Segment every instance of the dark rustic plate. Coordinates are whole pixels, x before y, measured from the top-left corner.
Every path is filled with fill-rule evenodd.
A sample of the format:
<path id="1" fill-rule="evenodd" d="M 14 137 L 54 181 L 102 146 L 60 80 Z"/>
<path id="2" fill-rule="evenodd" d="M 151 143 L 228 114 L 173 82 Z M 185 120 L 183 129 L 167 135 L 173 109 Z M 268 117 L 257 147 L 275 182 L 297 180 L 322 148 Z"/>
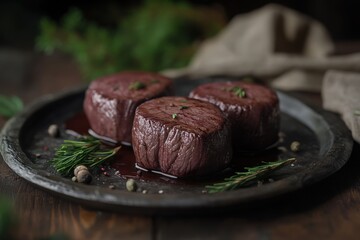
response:
<path id="1" fill-rule="evenodd" d="M 81 111 L 84 94 L 84 88 L 57 95 L 44 97 L 29 107 L 16 117 L 8 121 L 1 134 L 1 152 L 5 161 L 14 172 L 29 182 L 50 192 L 94 208 L 142 213 L 181 213 L 211 210 L 219 210 L 235 206 L 246 206 L 251 202 L 265 200 L 284 193 L 296 190 L 325 178 L 340 169 L 347 161 L 351 152 L 353 141 L 349 131 L 337 115 L 318 109 L 311 108 L 298 100 L 280 92 L 278 94 L 280 98 L 282 115 L 281 130 L 285 140 L 278 145 L 283 148 L 289 148 L 290 143 L 296 140 L 301 142 L 301 149 L 298 153 L 286 152 L 275 149 L 244 157 L 244 162 L 257 162 L 264 160 L 293 157 L 297 159 L 293 165 L 289 165 L 275 172 L 271 177 L 274 181 L 237 190 L 222 193 L 212 194 L 203 193 L 204 186 L 220 180 L 220 178 L 177 181 L 169 178 L 156 176 L 152 179 L 138 177 L 137 182 L 140 189 L 136 192 L 129 192 L 125 190 L 125 179 L 124 175 L 115 174 L 116 169 L 111 164 L 104 166 L 110 176 L 104 176 L 100 170 L 95 173 L 94 181 L 89 185 L 74 183 L 70 179 L 59 176 L 50 165 L 49 161 L 53 156 L 55 148 L 60 145 L 63 139 L 70 138 L 65 131 L 65 123 Z M 187 95 L 190 89 L 201 83 L 214 80 L 204 79 L 199 81 L 183 80 L 174 81 L 178 95 Z M 56 139 L 47 136 L 47 127 L 53 123 L 59 124 L 61 128 L 61 137 Z M 121 162 L 133 157 L 130 149 L 119 161 Z M 115 189 L 109 189 L 110 184 L 115 186 Z M 140 190 L 146 190 L 148 194 L 143 194 Z M 159 195 L 159 189 L 164 193 Z"/>

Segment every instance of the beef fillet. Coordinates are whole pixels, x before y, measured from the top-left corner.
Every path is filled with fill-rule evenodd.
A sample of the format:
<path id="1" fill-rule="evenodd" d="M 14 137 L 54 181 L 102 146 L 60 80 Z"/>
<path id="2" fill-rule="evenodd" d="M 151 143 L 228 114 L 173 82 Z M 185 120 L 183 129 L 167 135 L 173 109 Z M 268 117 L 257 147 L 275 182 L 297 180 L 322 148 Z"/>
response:
<path id="1" fill-rule="evenodd" d="M 275 92 L 265 86 L 238 81 L 232 82 L 218 82 L 205 84 L 201 85 L 192 91 L 189 96 L 193 98 L 209 102 L 217 106 L 223 111 L 230 121 L 231 125 L 233 147 L 236 152 L 247 151 L 253 151 L 262 150 L 273 144 L 277 141 L 280 122 L 279 101 Z"/>
<path id="2" fill-rule="evenodd" d="M 231 159 L 232 154 L 231 139 L 228 122 L 221 111 L 215 106 L 207 102 L 181 97 L 162 97 L 143 103 L 137 108 L 134 120 L 132 135 L 132 142 L 137 164 L 141 167 L 152 170 L 156 170 L 179 177 L 196 176 L 203 175 L 221 170 L 227 166 Z"/>
<path id="3" fill-rule="evenodd" d="M 104 77 L 96 80 L 91 83 L 86 93 L 83 107 L 88 120 L 93 131 L 99 135 L 107 137 L 117 141 L 121 141 L 131 143 L 131 134 L 133 121 L 136 107 L 142 103 L 150 99 L 162 96 L 169 95 L 171 86 L 171 81 L 167 78 L 157 74 L 142 72 L 124 72 Z"/>

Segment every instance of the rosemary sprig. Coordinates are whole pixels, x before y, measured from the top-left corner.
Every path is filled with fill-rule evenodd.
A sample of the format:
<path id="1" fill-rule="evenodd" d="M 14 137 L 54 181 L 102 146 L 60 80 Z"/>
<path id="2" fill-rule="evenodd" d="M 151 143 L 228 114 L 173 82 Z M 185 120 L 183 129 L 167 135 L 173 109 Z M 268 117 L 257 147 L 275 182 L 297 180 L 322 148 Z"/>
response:
<path id="1" fill-rule="evenodd" d="M 9 96 L 0 95 L 0 115 L 4 117 L 9 118 L 13 116 L 19 112 L 23 109 L 23 104 L 20 98 L 13 96 L 9 97 Z"/>
<path id="2" fill-rule="evenodd" d="M 285 160 L 280 160 L 273 162 L 264 162 L 260 165 L 253 167 L 248 167 L 244 169 L 247 171 L 241 172 L 237 172 L 232 176 L 228 178 L 225 178 L 223 182 L 217 183 L 206 187 L 209 193 L 214 193 L 227 191 L 236 189 L 242 187 L 255 180 L 261 181 L 268 177 L 270 173 L 277 169 L 294 162 L 296 158 L 290 158 Z"/>
<path id="3" fill-rule="evenodd" d="M 105 150 L 101 149 L 102 145 L 100 140 L 90 136 L 80 138 L 79 140 L 64 140 L 63 144 L 58 148 L 52 161 L 52 163 L 58 173 L 65 176 L 69 176 L 77 165 L 84 165 L 88 167 L 88 168 L 92 168 L 102 163 L 116 154 L 121 147 L 121 146 L 111 149 Z"/>

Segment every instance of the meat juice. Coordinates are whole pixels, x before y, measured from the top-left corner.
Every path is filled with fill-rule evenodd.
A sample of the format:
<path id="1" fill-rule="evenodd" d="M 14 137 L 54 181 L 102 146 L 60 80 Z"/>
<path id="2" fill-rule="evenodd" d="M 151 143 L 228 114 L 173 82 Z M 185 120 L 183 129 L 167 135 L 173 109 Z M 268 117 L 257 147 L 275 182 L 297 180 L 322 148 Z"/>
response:
<path id="1" fill-rule="evenodd" d="M 135 161 L 135 157 L 132 148 L 129 146 L 122 146 L 121 150 L 115 155 L 114 159 L 109 162 L 109 166 L 116 171 L 118 171 L 121 177 L 139 179 L 146 181 L 157 181 L 175 184 L 192 184 L 201 182 L 201 183 L 205 184 L 220 180 L 230 176 L 236 172 L 244 170 L 244 167 L 249 167 L 258 165 L 262 162 L 269 162 L 278 160 L 280 151 L 274 148 L 255 154 L 249 153 L 245 153 L 241 156 L 237 156 L 237 160 L 232 163 L 229 167 L 221 171 L 216 174 L 212 174 L 208 176 L 185 178 L 173 178 L 169 177 L 149 171 L 144 171 L 136 168 Z M 91 128 L 84 112 L 79 112 L 65 122 L 65 129 L 73 131 L 82 135 L 88 135 L 88 130 Z"/>

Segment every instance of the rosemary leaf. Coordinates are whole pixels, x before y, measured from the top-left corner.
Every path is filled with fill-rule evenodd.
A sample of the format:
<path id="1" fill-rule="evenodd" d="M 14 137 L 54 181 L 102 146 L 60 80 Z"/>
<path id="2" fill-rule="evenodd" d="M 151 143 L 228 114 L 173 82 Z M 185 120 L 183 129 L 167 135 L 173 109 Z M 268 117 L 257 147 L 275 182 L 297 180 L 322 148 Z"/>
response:
<path id="1" fill-rule="evenodd" d="M 143 82 L 137 81 L 134 82 L 129 85 L 129 89 L 132 90 L 138 90 L 146 88 L 146 86 Z"/>
<path id="2" fill-rule="evenodd" d="M 121 146 L 111 149 L 101 149 L 102 145 L 101 141 L 95 138 L 90 136 L 80 138 L 79 140 L 64 140 L 63 144 L 58 148 L 52 161 L 51 162 L 54 167 L 58 173 L 65 176 L 69 176 L 77 165 L 86 165 L 89 169 L 97 166 L 113 156 L 117 153 Z"/>
<path id="3" fill-rule="evenodd" d="M 175 112 L 173 115 L 172 113 L 172 118 L 175 119 L 177 118 L 177 114 Z"/>
<path id="4" fill-rule="evenodd" d="M 23 109 L 23 104 L 20 98 L 13 96 L 9 97 L 9 96 L 0 95 L 0 116 L 2 116 L 8 118 L 12 117 Z"/>
<path id="5" fill-rule="evenodd" d="M 246 93 L 244 89 L 240 87 L 236 86 L 230 89 L 231 93 L 232 92 L 237 96 L 242 98 L 246 97 Z"/>
<path id="6" fill-rule="evenodd" d="M 264 162 L 260 165 L 253 167 L 244 168 L 247 171 L 241 172 L 236 172 L 232 177 L 225 178 L 223 182 L 217 183 L 206 187 L 209 193 L 214 193 L 237 189 L 238 188 L 243 187 L 252 182 L 256 180 L 259 181 L 263 180 L 270 175 L 269 174 L 278 169 L 295 161 L 295 158 L 291 158 L 284 160 L 280 160 L 273 162 Z"/>
<path id="7" fill-rule="evenodd" d="M 190 108 L 187 106 L 180 106 L 179 109 L 182 110 Z"/>

